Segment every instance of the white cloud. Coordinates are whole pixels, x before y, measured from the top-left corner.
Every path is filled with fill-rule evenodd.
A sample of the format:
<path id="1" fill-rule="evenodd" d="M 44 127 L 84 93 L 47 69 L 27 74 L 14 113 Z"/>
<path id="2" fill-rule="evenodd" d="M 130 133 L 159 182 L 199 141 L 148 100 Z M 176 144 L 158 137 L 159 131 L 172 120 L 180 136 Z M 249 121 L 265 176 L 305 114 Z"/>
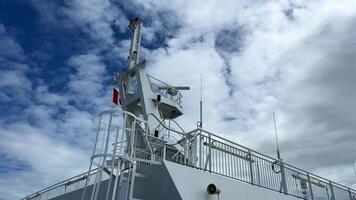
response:
<path id="1" fill-rule="evenodd" d="M 126 19 L 122 14 L 121 10 L 111 4 L 110 0 L 95 0 L 83 1 L 77 0 L 79 1 L 72 1 L 68 2 L 68 9 L 62 9 L 63 14 L 70 18 L 69 23 L 75 23 L 75 25 L 80 27 L 84 30 L 91 34 L 94 39 L 99 39 L 103 42 L 107 42 L 109 44 L 114 44 L 113 31 L 111 25 L 115 23 L 118 24 L 121 29 L 123 29 L 122 24 L 125 24 L 124 27 L 126 27 Z"/>
<path id="2" fill-rule="evenodd" d="M 274 152 L 273 124 L 272 111 L 276 112 L 281 145 L 286 160 L 310 170 L 318 171 L 322 168 L 346 168 L 351 166 L 341 164 L 356 159 L 353 154 L 347 153 L 355 151 L 353 143 L 348 141 L 355 141 L 353 134 L 354 127 L 351 123 L 355 117 L 352 112 L 354 97 L 353 86 L 355 78 L 352 55 L 355 47 L 352 42 L 355 29 L 353 22 L 356 15 L 356 10 L 353 1 L 336 2 L 332 1 L 297 1 L 288 3 L 284 1 L 249 3 L 244 4 L 239 2 L 229 3 L 201 2 L 183 3 L 152 1 L 152 9 L 172 9 L 182 22 L 182 26 L 177 34 L 171 39 L 167 41 L 168 47 L 153 51 L 149 56 L 149 71 L 168 82 L 188 84 L 192 86 L 192 91 L 185 95 L 185 115 L 181 120 L 187 126 L 192 127 L 198 118 L 198 94 L 200 71 L 207 75 L 204 80 L 205 121 L 208 129 L 223 133 L 243 144 L 254 147 L 269 154 Z M 227 53 L 229 59 L 225 61 L 230 68 L 231 74 L 228 74 L 232 85 L 225 85 L 226 77 L 222 76 L 224 69 L 224 58 L 215 53 L 214 38 L 221 29 L 238 29 L 242 26 L 243 38 L 241 51 Z M 355 181 L 338 176 L 332 177 L 349 184 Z M 232 87 L 233 93 L 232 97 L 228 96 L 228 87 Z M 289 9 L 293 9 L 287 17 L 285 12 Z M 341 158 L 334 154 L 344 152 Z M 352 176 L 351 171 L 346 169 L 348 176 Z M 316 163 L 315 157 L 321 158 Z M 229 12 L 232 7 L 235 12 Z M 337 144 L 332 143 L 337 140 Z"/>
<path id="3" fill-rule="evenodd" d="M 191 91 L 183 93 L 185 115 L 179 119 L 186 129 L 195 128 L 198 117 L 200 74 L 203 73 L 204 128 L 231 138 L 244 145 L 253 147 L 270 155 L 275 151 L 272 112 L 277 113 L 277 124 L 283 158 L 287 161 L 343 183 L 355 186 L 350 163 L 356 158 L 351 152 L 355 152 L 354 122 L 356 118 L 354 112 L 355 92 L 352 86 L 356 79 L 354 64 L 355 45 L 353 40 L 356 30 L 354 20 L 356 16 L 355 1 L 260 1 L 254 2 L 229 0 L 224 2 L 212 1 L 135 1 L 134 3 L 143 7 L 142 14 L 152 17 L 152 24 L 144 27 L 143 37 L 147 43 L 156 41 L 157 34 L 166 31 L 172 33 L 171 37 L 165 39 L 165 46 L 154 50 L 143 48 L 143 53 L 148 59 L 147 71 L 156 77 L 174 85 L 191 85 Z M 86 166 L 70 160 L 74 159 L 68 152 L 78 152 L 80 161 L 86 156 L 89 148 L 87 143 L 96 124 L 95 120 L 96 114 L 110 104 L 111 89 L 103 83 L 111 78 L 100 58 L 93 49 L 84 55 L 74 55 L 68 62 L 76 71 L 70 75 L 69 90 L 66 94 L 54 94 L 44 84 L 33 91 L 41 105 L 31 105 L 24 113 L 26 117 L 32 116 L 40 125 L 30 125 L 28 120 L 15 127 L 2 128 L 6 133 L 6 140 L 13 140 L 12 144 L 0 143 L 4 147 L 11 144 L 11 154 L 29 163 L 35 170 L 16 179 L 16 185 L 25 188 L 20 181 L 27 177 L 48 174 L 56 170 L 56 160 L 49 159 L 45 169 L 33 162 L 39 161 L 37 155 L 47 148 L 53 148 L 44 155 L 50 158 L 52 154 L 58 154 L 68 165 L 63 173 L 67 175 Z M 118 45 L 112 51 L 122 59 L 126 59 L 130 41 L 120 38 L 119 44 L 115 44 L 111 27 L 114 18 L 123 32 L 127 25 L 126 17 L 108 1 L 71 1 L 67 9 L 61 9 L 61 14 L 67 16 L 71 25 L 80 27 L 89 33 L 94 39 L 109 45 Z M 21 87 L 18 83 L 27 79 L 23 72 L 9 71 L 10 75 L 0 79 L 0 83 L 5 86 Z M 217 45 L 218 37 L 224 37 L 224 29 L 234 32 L 224 40 L 232 40 L 229 47 L 229 41 Z M 47 177 L 42 180 L 53 183 L 58 177 Z M 23 153 L 17 149 L 22 145 L 31 149 Z M 26 129 L 28 134 L 17 132 L 20 126 Z M 21 144 L 21 137 L 26 137 L 28 144 Z M 6 100 L 9 96 L 5 93 L 0 98 Z M 176 27 L 174 31 L 163 28 Z M 13 189 L 11 195 L 19 195 Z M 242 45 L 238 48 L 230 48 L 235 45 Z M 38 141 L 34 139 L 38 137 L 45 137 Z M 64 114 L 57 110 L 64 109 Z M 75 101 L 79 105 L 71 105 Z"/>
<path id="4" fill-rule="evenodd" d="M 35 86 L 26 74 L 30 71 L 28 65 L 13 61 L 13 57 L 0 55 L 0 61 L 3 67 L 0 71 L 0 85 L 1 91 L 0 96 L 1 102 L 7 103 L 16 109 L 19 114 L 9 113 L 8 117 L 0 119 L 0 151 L 2 155 L 0 166 L 6 166 L 7 172 L 1 172 L 0 193 L 1 198 L 9 199 L 20 198 L 42 188 L 83 172 L 87 169 L 96 125 L 97 115 L 101 110 L 106 109 L 110 103 L 110 96 L 111 90 L 103 84 L 110 77 L 99 57 L 92 53 L 74 56 L 67 62 L 76 71 L 70 75 L 70 82 L 66 85 L 70 90 L 64 93 L 53 93 L 43 81 L 38 81 Z M 1 40 L 11 40 L 13 44 L 17 44 L 15 40 L 8 35 Z M 16 51 L 21 59 L 26 57 L 22 51 Z M 19 165 L 25 166 L 19 169 L 15 168 Z M 78 105 L 73 105 L 74 101 Z"/>
<path id="5" fill-rule="evenodd" d="M 88 154 L 75 147 L 70 146 L 60 141 L 48 137 L 48 133 L 44 132 L 44 130 L 32 127 L 27 124 L 17 124 L 5 129 L 1 128 L 1 134 L 0 147 L 3 153 L 10 155 L 23 162 L 25 162 L 29 169 L 25 169 L 17 172 L 8 174 L 3 178 L 7 181 L 0 185 L 0 190 L 11 197 L 22 198 L 23 196 L 33 192 L 33 188 L 39 189 L 54 183 L 52 181 L 61 181 L 64 176 L 73 176 L 86 170 L 86 168 L 82 163 L 89 163 L 87 158 Z M 31 188 L 27 186 L 31 184 Z M 10 168 L 13 166 L 7 166 Z"/>
<path id="6" fill-rule="evenodd" d="M 71 81 L 69 86 L 73 92 L 77 94 L 79 98 L 89 98 L 94 96 L 98 96 L 102 89 L 105 76 L 109 76 L 106 73 L 105 66 L 100 63 L 100 59 L 98 56 L 91 54 L 84 55 L 74 56 L 69 60 L 69 64 L 75 68 L 76 72 L 75 74 L 71 75 Z"/>

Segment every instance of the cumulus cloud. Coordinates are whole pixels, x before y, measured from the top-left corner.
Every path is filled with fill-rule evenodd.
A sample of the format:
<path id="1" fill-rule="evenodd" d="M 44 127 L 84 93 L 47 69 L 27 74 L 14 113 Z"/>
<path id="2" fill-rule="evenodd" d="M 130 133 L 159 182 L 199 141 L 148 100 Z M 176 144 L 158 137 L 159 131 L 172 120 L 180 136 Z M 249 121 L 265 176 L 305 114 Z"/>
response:
<path id="1" fill-rule="evenodd" d="M 204 119 L 206 128 L 223 134 L 241 143 L 256 148 L 272 156 L 275 150 L 272 112 L 277 112 L 277 123 L 281 141 L 281 147 L 287 161 L 310 170 L 323 173 L 327 168 L 334 172 L 341 168 L 345 169 L 345 175 L 331 177 L 350 185 L 354 183 L 352 176 L 352 161 L 356 159 L 353 153 L 355 149 L 353 104 L 355 95 L 352 86 L 355 80 L 353 53 L 355 49 L 352 38 L 355 32 L 353 23 L 356 12 L 350 0 L 339 3 L 331 1 L 321 2 L 281 1 L 252 3 L 230 2 L 217 4 L 213 2 L 169 3 L 153 1 L 157 9 L 169 9 L 175 11 L 183 25 L 175 36 L 167 41 L 168 47 L 151 52 L 152 61 L 149 65 L 151 73 L 173 83 L 189 84 L 193 87 L 191 93 L 185 94 L 185 116 L 180 120 L 187 124 L 193 124 L 198 118 L 199 78 L 202 71 L 204 79 Z M 192 9 L 200 12 L 190 12 Z"/>
<path id="2" fill-rule="evenodd" d="M 84 172 L 87 168 L 92 145 L 97 116 L 100 111 L 108 108 L 107 104 L 110 100 L 111 87 L 104 84 L 110 76 L 98 56 L 92 53 L 80 55 L 73 55 L 67 62 L 69 67 L 74 69 L 67 84 L 62 86 L 70 89 L 64 93 L 58 93 L 51 91 L 45 81 L 39 81 L 34 84 L 34 80 L 28 77 L 28 73 L 32 71 L 26 63 L 28 59 L 20 46 L 13 37 L 6 33 L 0 41 L 11 41 L 6 43 L 0 42 L 1 48 L 5 48 L 9 44 L 13 44 L 16 50 L 0 55 L 1 68 L 0 73 L 0 91 L 1 110 L 8 112 L 7 116 L 0 119 L 0 157 L 0 173 L 1 177 L 0 186 L 0 197 L 6 199 L 21 198 L 31 193 L 61 180 L 65 177 L 69 177 Z"/>

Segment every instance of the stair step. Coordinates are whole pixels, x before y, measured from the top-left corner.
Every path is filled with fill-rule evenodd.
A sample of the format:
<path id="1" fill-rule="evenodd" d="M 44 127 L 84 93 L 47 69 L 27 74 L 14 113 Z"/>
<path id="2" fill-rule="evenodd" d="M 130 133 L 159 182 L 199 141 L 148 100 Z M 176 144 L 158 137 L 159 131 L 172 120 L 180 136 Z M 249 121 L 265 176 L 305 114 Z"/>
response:
<path id="1" fill-rule="evenodd" d="M 144 178 L 146 178 L 146 175 L 141 173 L 137 173 L 136 171 L 135 177 Z"/>

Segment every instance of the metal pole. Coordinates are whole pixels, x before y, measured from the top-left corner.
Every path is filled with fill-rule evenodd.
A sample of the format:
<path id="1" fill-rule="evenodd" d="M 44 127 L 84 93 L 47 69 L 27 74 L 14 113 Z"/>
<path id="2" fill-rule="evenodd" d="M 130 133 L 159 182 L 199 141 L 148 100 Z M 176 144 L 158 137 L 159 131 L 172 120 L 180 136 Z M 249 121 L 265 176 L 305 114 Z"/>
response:
<path id="1" fill-rule="evenodd" d="M 130 20 L 129 27 L 133 32 L 133 37 L 131 41 L 131 45 L 129 57 L 129 64 L 130 68 L 134 67 L 138 62 L 139 56 L 139 50 L 141 39 L 141 23 L 139 19 L 137 18 L 133 18 L 135 19 Z"/>
<path id="2" fill-rule="evenodd" d="M 278 137 L 277 132 L 276 126 L 275 113 L 273 112 L 274 125 L 275 131 L 275 137 L 277 149 L 277 157 L 280 161 L 281 159 L 281 157 L 279 149 Z"/>
<path id="3" fill-rule="evenodd" d="M 200 94 L 200 119 L 199 128 L 202 128 L 203 123 L 202 114 L 203 110 L 202 112 L 203 107 L 201 106 L 203 105 L 202 98 L 202 94 L 203 96 L 202 91 L 203 91 L 202 84 L 202 72 L 201 74 L 201 79 Z"/>
<path id="4" fill-rule="evenodd" d="M 211 141 L 211 135 L 209 132 L 209 171 L 211 174 L 211 168 L 212 170 L 211 164 L 212 166 L 211 159 L 212 161 L 211 154 L 211 144 L 212 146 Z"/>
<path id="5" fill-rule="evenodd" d="M 331 200 L 335 200 L 335 196 L 332 183 L 333 182 L 329 181 L 329 184 L 331 192 Z"/>
<path id="6" fill-rule="evenodd" d="M 285 170 L 284 166 L 284 162 L 282 160 L 280 161 L 281 165 L 281 173 L 282 183 L 283 189 L 285 194 L 288 194 L 287 186 L 286 181 Z"/>
<path id="7" fill-rule="evenodd" d="M 129 186 L 129 200 L 133 199 L 134 186 L 135 182 L 136 170 L 137 165 L 136 161 L 133 161 L 132 165 L 132 169 Z"/>
<path id="8" fill-rule="evenodd" d="M 348 188 L 349 196 L 350 200 L 353 200 L 350 188 Z"/>
<path id="9" fill-rule="evenodd" d="M 86 179 L 84 188 L 81 198 L 81 200 L 84 200 L 88 184 L 89 180 L 90 173 L 92 168 L 93 163 L 93 159 L 91 157 L 90 162 L 90 164 L 89 169 L 87 175 L 87 179 Z M 100 114 L 98 128 L 96 132 L 95 142 L 94 143 L 94 147 L 92 155 L 92 157 L 95 155 L 96 151 L 96 147 L 98 140 L 99 134 L 101 127 L 102 117 Z"/>
<path id="10" fill-rule="evenodd" d="M 166 160 L 166 145 L 164 145 L 163 152 L 163 160 Z M 153 157 L 153 156 L 152 155 L 152 157 Z"/>
<path id="11" fill-rule="evenodd" d="M 307 171 L 307 175 L 309 190 L 310 192 L 311 200 L 314 200 L 313 191 L 311 183 L 311 181 L 309 173 Z"/>
<path id="12" fill-rule="evenodd" d="M 251 178 L 251 184 L 254 184 L 253 167 L 252 166 L 252 157 L 250 149 L 249 151 L 248 149 L 249 161 L 250 174 Z"/>

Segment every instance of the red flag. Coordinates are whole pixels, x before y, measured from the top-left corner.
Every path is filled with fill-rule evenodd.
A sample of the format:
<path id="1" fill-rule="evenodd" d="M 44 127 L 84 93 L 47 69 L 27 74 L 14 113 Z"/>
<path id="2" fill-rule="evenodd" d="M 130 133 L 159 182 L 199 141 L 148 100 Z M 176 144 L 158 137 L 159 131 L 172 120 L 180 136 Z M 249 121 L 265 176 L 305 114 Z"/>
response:
<path id="1" fill-rule="evenodd" d="M 117 105 L 120 103 L 121 106 L 121 100 L 119 92 L 115 87 L 113 90 L 113 103 Z"/>

